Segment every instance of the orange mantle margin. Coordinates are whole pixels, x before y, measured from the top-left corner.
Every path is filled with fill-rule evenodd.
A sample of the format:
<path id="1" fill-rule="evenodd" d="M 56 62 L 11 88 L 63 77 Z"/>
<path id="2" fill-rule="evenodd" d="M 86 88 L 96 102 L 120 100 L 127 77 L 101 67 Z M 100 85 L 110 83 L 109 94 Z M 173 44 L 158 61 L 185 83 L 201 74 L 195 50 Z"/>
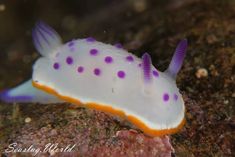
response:
<path id="1" fill-rule="evenodd" d="M 32 80 L 32 85 L 35 87 L 60 98 L 61 99 L 74 104 L 81 106 L 86 106 L 86 107 L 102 111 L 113 114 L 114 115 L 120 116 L 121 118 L 125 118 L 131 122 L 133 124 L 139 128 L 145 133 L 151 136 L 160 136 L 168 134 L 172 134 L 177 132 L 184 126 L 186 119 L 185 121 L 185 117 L 181 122 L 176 128 L 159 130 L 155 130 L 150 128 L 143 122 L 139 120 L 139 119 L 132 115 L 126 115 L 124 111 L 115 109 L 114 108 L 103 104 L 91 103 L 86 103 L 83 105 L 80 100 L 75 99 L 70 97 L 61 95 L 51 88 L 43 85 L 41 85 L 33 81 Z"/>

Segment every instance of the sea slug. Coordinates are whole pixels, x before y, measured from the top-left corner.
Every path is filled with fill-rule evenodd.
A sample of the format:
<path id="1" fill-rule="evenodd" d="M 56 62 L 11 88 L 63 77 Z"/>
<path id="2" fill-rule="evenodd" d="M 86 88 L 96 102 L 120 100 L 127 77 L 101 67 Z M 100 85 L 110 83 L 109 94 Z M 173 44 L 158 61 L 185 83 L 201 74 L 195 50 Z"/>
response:
<path id="1" fill-rule="evenodd" d="M 3 92 L 0 95 L 1 100 L 8 102 L 30 102 L 47 103 L 68 102 L 104 111 L 127 119 L 136 126 L 148 135 L 155 136 L 174 133 L 180 129 L 183 125 L 185 120 L 185 109 L 184 102 L 178 88 L 177 89 L 175 78 L 181 67 L 185 56 L 187 45 L 187 40 L 185 39 L 180 42 L 175 51 L 174 55 L 168 68 L 165 72 L 161 72 L 152 65 L 150 54 L 146 53 L 140 58 L 128 52 L 119 44 L 113 46 L 96 41 L 92 36 L 85 39 L 72 40 L 63 45 L 58 34 L 51 28 L 42 22 L 38 22 L 32 32 L 34 44 L 41 56 L 36 62 L 33 67 L 32 79 L 17 87 Z"/>

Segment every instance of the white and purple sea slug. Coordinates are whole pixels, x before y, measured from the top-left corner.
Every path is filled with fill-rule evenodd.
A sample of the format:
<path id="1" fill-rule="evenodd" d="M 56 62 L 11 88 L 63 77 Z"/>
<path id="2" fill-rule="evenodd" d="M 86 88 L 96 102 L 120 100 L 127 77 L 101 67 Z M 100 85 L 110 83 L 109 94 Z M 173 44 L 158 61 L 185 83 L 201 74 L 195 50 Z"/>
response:
<path id="1" fill-rule="evenodd" d="M 165 72 L 160 72 L 152 65 L 150 55 L 145 53 L 139 58 L 123 49 L 119 44 L 114 46 L 96 41 L 94 38 L 79 39 L 63 44 L 58 34 L 51 28 L 40 21 L 33 30 L 33 39 L 35 47 L 42 56 L 36 62 L 33 67 L 32 79 L 17 87 L 10 90 L 7 90 L 0 95 L 1 100 L 8 102 L 30 102 L 47 103 L 70 102 L 79 105 L 81 105 L 100 110 L 126 118 L 133 124 L 144 132 L 149 135 L 155 136 L 173 133 L 177 131 L 183 126 L 185 119 L 185 109 L 184 102 L 175 81 L 176 76 L 182 65 L 186 50 L 187 44 L 187 40 L 182 40 L 177 47 L 171 62 L 168 68 Z"/>

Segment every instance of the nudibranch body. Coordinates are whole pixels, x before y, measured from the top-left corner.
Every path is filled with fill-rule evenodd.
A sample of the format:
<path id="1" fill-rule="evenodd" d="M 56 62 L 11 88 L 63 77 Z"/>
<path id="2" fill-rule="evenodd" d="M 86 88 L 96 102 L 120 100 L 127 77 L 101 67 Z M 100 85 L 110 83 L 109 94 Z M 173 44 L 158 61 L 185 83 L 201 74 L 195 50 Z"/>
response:
<path id="1" fill-rule="evenodd" d="M 50 102 L 60 102 L 65 101 L 93 108 L 114 114 L 126 118 L 132 123 L 142 130 L 147 134 L 154 136 L 166 134 L 174 133 L 183 126 L 184 120 L 185 109 L 183 100 L 175 81 L 176 75 L 181 68 L 187 45 L 187 40 L 182 40 L 177 47 L 169 67 L 165 72 L 160 72 L 152 65 L 150 56 L 145 52 L 141 59 L 123 49 L 119 43 L 114 46 L 96 41 L 94 38 L 90 38 L 73 40 L 63 45 L 59 36 L 55 31 L 45 24 L 39 22 L 33 31 L 33 39 L 36 48 L 42 56 L 36 62 L 33 67 L 32 85 L 28 82 L 14 89 L 5 92 L 0 96 L 4 100 L 10 102 L 14 101 L 19 102 L 39 102 L 43 103 Z M 15 99 L 24 96 L 24 101 Z M 42 91 L 36 90 L 41 89 Z"/>

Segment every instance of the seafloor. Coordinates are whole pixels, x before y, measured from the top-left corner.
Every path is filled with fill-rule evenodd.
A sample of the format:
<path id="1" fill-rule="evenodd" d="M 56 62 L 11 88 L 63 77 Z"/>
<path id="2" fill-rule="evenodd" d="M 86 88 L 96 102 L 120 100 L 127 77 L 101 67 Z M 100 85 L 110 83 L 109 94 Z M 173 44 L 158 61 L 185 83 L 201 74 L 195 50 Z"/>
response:
<path id="1" fill-rule="evenodd" d="M 0 89 L 14 86 L 31 77 L 31 66 L 38 56 L 33 46 L 30 31 L 37 19 L 41 19 L 53 26 L 61 35 L 65 41 L 75 38 L 83 38 L 91 35 L 98 40 L 107 43 L 121 42 L 126 49 L 140 57 L 146 51 L 151 54 L 154 65 L 161 70 L 165 70 L 172 56 L 175 47 L 179 40 L 186 37 L 189 42 L 188 52 L 182 68 L 177 78 L 177 84 L 184 98 L 187 110 L 186 115 L 187 122 L 184 128 L 178 133 L 170 136 L 171 142 L 175 150 L 172 156 L 187 157 L 224 157 L 235 156 L 235 52 L 235 2 L 231 0 L 175 0 L 168 1 L 122 0 L 118 1 L 110 0 L 94 1 L 90 0 L 86 1 L 29 1 L 6 1 L 0 2 Z M 125 121 L 120 121 L 113 117 L 104 113 L 84 108 L 77 108 L 70 104 L 7 104 L 0 101 L 0 148 L 2 152 L 11 142 L 44 144 L 50 142 L 66 144 L 75 142 L 79 144 L 79 153 L 75 155 L 86 156 L 159 156 L 154 148 L 160 139 L 144 136 L 140 131 L 127 125 Z M 4 152 L 1 156 L 8 156 Z"/>

